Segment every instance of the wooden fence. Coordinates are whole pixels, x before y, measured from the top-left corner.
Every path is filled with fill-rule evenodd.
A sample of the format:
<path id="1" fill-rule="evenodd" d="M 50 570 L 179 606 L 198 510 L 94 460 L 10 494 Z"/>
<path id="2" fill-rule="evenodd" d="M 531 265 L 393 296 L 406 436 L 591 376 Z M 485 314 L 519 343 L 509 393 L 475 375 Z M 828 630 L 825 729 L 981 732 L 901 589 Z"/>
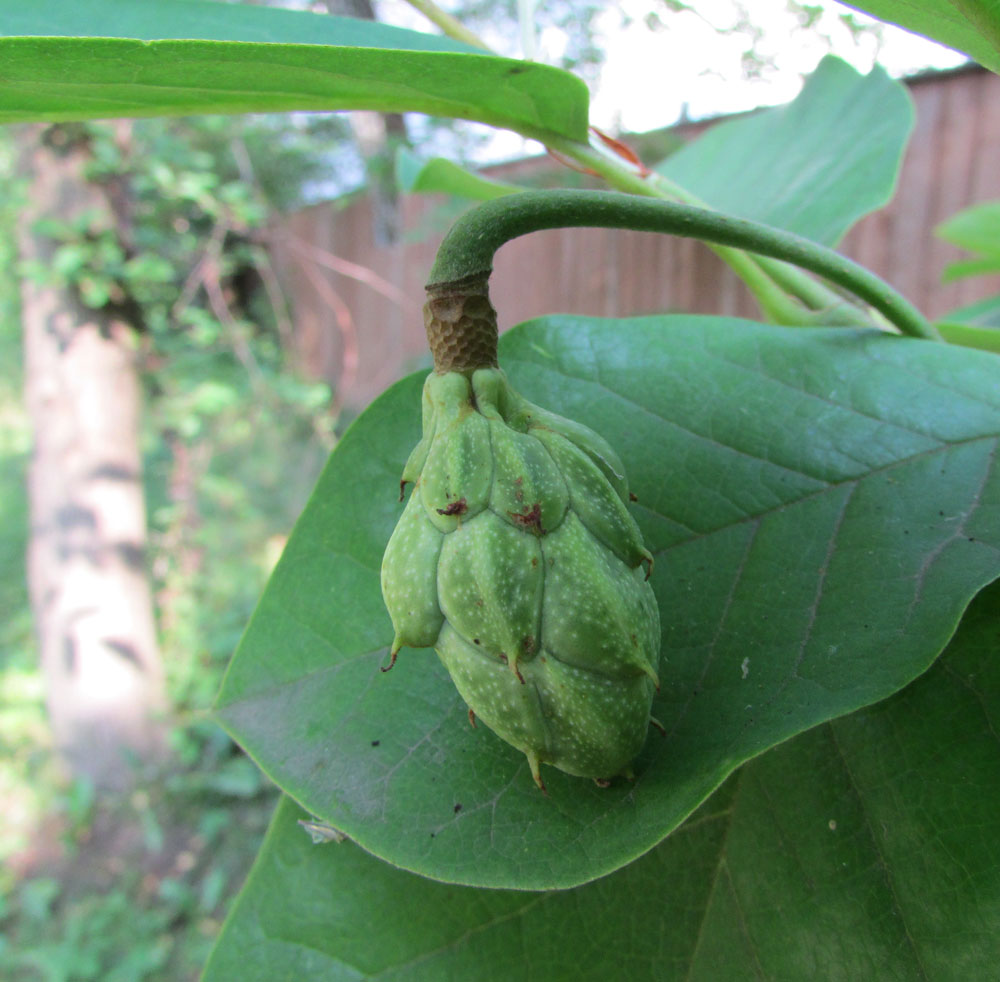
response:
<path id="1" fill-rule="evenodd" d="M 373 243 L 370 205 L 362 197 L 346 207 L 320 205 L 292 215 L 279 230 L 275 260 L 294 310 L 296 355 L 305 373 L 332 381 L 342 404 L 360 406 L 418 363 L 425 350 L 421 313 L 423 285 L 439 241 L 455 213 L 445 199 L 420 196 L 403 200 L 404 238 L 396 247 L 380 248 Z M 965 206 L 1000 197 L 1000 77 L 974 67 L 914 79 L 908 84 L 916 106 L 916 125 L 903 166 L 897 193 L 889 206 L 859 222 L 840 245 L 843 252 L 879 273 L 931 317 L 1000 290 L 999 278 L 981 278 L 942 286 L 941 273 L 946 264 L 959 257 L 959 251 L 933 236 L 934 226 Z M 534 316 L 558 312 L 598 315 L 620 315 L 676 310 L 755 317 L 757 308 L 742 284 L 707 248 L 696 242 L 640 233 L 600 230 L 561 230 L 540 233 L 506 244 L 497 256 L 492 292 L 502 328 Z M 556 166 L 546 157 L 498 169 L 499 177 Z M 704 126 L 689 126 L 680 132 L 691 136 Z"/>

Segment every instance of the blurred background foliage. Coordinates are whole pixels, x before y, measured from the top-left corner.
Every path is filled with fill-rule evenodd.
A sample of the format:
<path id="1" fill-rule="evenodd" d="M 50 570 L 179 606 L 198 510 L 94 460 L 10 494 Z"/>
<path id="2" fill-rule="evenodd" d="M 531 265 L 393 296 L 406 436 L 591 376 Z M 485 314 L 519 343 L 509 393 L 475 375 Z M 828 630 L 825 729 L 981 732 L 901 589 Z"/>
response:
<path id="1" fill-rule="evenodd" d="M 211 118 L 136 122 L 124 142 L 105 124 L 84 126 L 92 153 L 91 180 L 120 182 L 130 201 L 130 243 L 97 216 L 72 224 L 51 223 L 44 231 L 60 243 L 52 269 L 19 268 L 12 235 L 23 185 L 17 178 L 18 130 L 0 132 L 3 185 L 0 250 L 0 605 L 0 976 L 6 980 L 116 980 L 196 978 L 231 898 L 255 853 L 275 800 L 270 786 L 207 715 L 222 672 L 335 436 L 337 421 L 328 385 L 303 381 L 289 368 L 282 342 L 290 314 L 266 255 L 269 216 L 300 204 L 314 180 L 326 173 L 344 131 L 340 118 L 245 119 Z M 22 404 L 18 276 L 76 287 L 84 302 L 96 308 L 112 303 L 129 312 L 145 388 L 143 445 L 152 573 L 161 646 L 169 684 L 172 759 L 165 773 L 122 796 L 108 796 L 63 773 L 52 750 L 24 580 L 28 516 L 25 483 L 30 436 Z"/>

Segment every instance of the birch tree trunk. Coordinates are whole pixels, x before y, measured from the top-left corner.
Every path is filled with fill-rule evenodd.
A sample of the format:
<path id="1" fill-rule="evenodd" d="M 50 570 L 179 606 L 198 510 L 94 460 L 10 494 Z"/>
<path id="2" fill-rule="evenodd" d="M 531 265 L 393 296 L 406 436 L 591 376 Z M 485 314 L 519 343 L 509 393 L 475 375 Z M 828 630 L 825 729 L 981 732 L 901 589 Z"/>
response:
<path id="1" fill-rule="evenodd" d="M 136 765 L 158 761 L 163 754 L 166 703 L 163 668 L 158 650 L 146 557 L 146 524 L 139 439 L 141 398 L 133 328 L 117 315 L 84 307 L 74 291 L 25 279 L 22 291 L 26 402 L 35 437 L 28 478 L 31 528 L 27 558 L 29 589 L 46 688 L 48 710 L 56 744 L 75 774 L 88 776 L 100 788 L 126 788 L 136 776 Z M 40 218 L 68 221 L 89 212 L 114 228 L 115 218 L 107 190 L 85 178 L 88 144 L 69 128 L 36 129 L 21 159 L 30 181 L 28 204 L 20 222 L 19 243 L 22 258 L 49 268 L 57 245 L 35 227 Z"/>

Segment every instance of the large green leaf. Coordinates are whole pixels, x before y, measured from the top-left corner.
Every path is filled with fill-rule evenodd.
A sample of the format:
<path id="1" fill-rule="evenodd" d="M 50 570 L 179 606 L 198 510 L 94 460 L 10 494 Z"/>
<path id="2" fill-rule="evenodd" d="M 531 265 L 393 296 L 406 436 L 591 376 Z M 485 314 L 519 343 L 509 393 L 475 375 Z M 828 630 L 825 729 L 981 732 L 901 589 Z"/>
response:
<path id="1" fill-rule="evenodd" d="M 1000 296 L 994 295 L 951 311 L 941 319 L 946 322 L 966 324 L 1000 332 Z"/>
<path id="2" fill-rule="evenodd" d="M 433 652 L 404 650 L 391 674 L 379 673 L 392 632 L 378 589 L 381 553 L 402 507 L 396 500 L 401 467 L 418 434 L 420 377 L 401 381 L 365 411 L 337 448 L 290 540 L 229 670 L 216 708 L 223 723 L 274 780 L 308 809 L 395 865 L 451 882 L 533 889 L 574 885 L 618 868 L 652 847 L 681 822 L 740 763 L 805 729 L 885 697 L 925 670 L 945 645 L 971 595 L 1000 573 L 1000 477 L 994 456 L 1000 424 L 1000 389 L 993 355 L 880 334 L 832 330 L 793 332 L 728 318 L 653 317 L 618 321 L 554 317 L 513 329 L 502 340 L 502 362 L 525 396 L 596 428 L 621 450 L 640 500 L 637 514 L 657 561 L 653 577 L 663 624 L 662 690 L 653 709 L 669 735 L 652 735 L 637 763 L 638 779 L 605 790 L 547 769 L 548 798 L 535 789 L 523 757 L 484 729 L 470 730 L 463 704 Z"/>
<path id="3" fill-rule="evenodd" d="M 1000 72 L 1000 5 L 994 0 L 864 0 L 860 2 L 844 1 L 847 5 L 963 52 L 995 72 Z"/>
<path id="4" fill-rule="evenodd" d="M 996 847 L 1000 832 L 1000 590 L 994 585 L 977 598 L 945 656 L 922 678 L 888 701 L 812 731 L 750 763 L 667 841 L 626 869 L 571 891 L 536 894 L 447 886 L 394 869 L 348 843 L 314 846 L 296 821 L 307 816 L 287 800 L 280 806 L 260 856 L 209 963 L 204 982 L 310 979 L 319 982 L 365 978 L 396 982 L 465 978 L 488 982 L 527 977 L 542 982 L 620 979 L 694 980 L 915 979 L 993 979 L 1000 956 L 1000 859 Z"/>
<path id="5" fill-rule="evenodd" d="M 89 0 L 85 5 L 76 0 L 0 0 L 0 62 L 4 70 L 0 93 L 0 122 L 57 121 L 115 117 L 263 111 L 364 109 L 417 112 L 475 120 L 543 139 L 553 136 L 586 139 L 588 100 L 585 84 L 570 74 L 547 66 L 491 56 L 451 40 L 363 21 L 204 0 Z"/>
<path id="6" fill-rule="evenodd" d="M 822 61 L 794 102 L 717 125 L 665 160 L 657 169 L 715 209 L 795 232 L 824 244 L 835 245 L 856 220 L 887 203 L 893 194 L 903 152 L 913 121 L 913 110 L 906 89 L 878 67 L 864 77 L 844 62 L 832 56 Z"/>

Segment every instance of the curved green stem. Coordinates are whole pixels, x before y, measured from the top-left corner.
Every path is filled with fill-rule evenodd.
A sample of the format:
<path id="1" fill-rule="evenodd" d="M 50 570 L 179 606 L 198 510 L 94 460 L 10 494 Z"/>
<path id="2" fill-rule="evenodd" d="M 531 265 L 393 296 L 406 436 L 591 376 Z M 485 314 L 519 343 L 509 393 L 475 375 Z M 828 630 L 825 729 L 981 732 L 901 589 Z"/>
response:
<path id="1" fill-rule="evenodd" d="M 473 32 L 465 27 L 457 18 L 442 9 L 432 0 L 406 0 L 406 2 L 442 30 L 445 35 L 489 51 L 489 46 Z"/>
<path id="2" fill-rule="evenodd" d="M 443 241 L 431 271 L 430 284 L 450 283 L 490 272 L 495 251 L 509 240 L 541 229 L 585 226 L 632 229 L 691 237 L 787 261 L 818 274 L 850 291 L 879 311 L 905 335 L 941 341 L 939 333 L 920 312 L 876 275 L 833 251 L 791 233 L 687 205 L 652 198 L 601 191 L 549 190 L 507 196 L 482 204 L 460 218 Z"/>
<path id="3" fill-rule="evenodd" d="M 633 194 L 665 200 L 663 184 L 668 183 L 667 191 L 671 196 L 689 204 L 703 206 L 700 201 L 659 175 L 650 175 L 653 180 L 642 176 L 618 157 L 611 156 L 585 144 L 559 139 L 550 139 L 547 145 L 581 164 L 619 190 Z M 710 244 L 710 248 L 737 274 L 754 296 L 766 316 L 777 323 L 792 325 L 802 324 L 808 317 L 808 312 L 749 256 L 736 249 Z"/>
<path id="4" fill-rule="evenodd" d="M 836 323 L 870 327 L 873 323 L 864 310 L 849 303 L 826 285 L 793 266 L 762 256 L 749 256 L 736 249 L 709 245 L 716 253 L 739 276 L 754 295 L 765 314 L 778 324 L 799 325 L 815 322 L 814 312 L 826 315 L 832 310 L 838 311 Z M 598 148 L 569 141 L 560 141 L 559 152 L 583 164 L 600 175 L 612 186 L 628 192 L 675 201 L 701 208 L 710 208 L 704 201 L 665 175 L 654 171 L 644 177 L 631 171 L 620 159 L 600 152 Z"/>

